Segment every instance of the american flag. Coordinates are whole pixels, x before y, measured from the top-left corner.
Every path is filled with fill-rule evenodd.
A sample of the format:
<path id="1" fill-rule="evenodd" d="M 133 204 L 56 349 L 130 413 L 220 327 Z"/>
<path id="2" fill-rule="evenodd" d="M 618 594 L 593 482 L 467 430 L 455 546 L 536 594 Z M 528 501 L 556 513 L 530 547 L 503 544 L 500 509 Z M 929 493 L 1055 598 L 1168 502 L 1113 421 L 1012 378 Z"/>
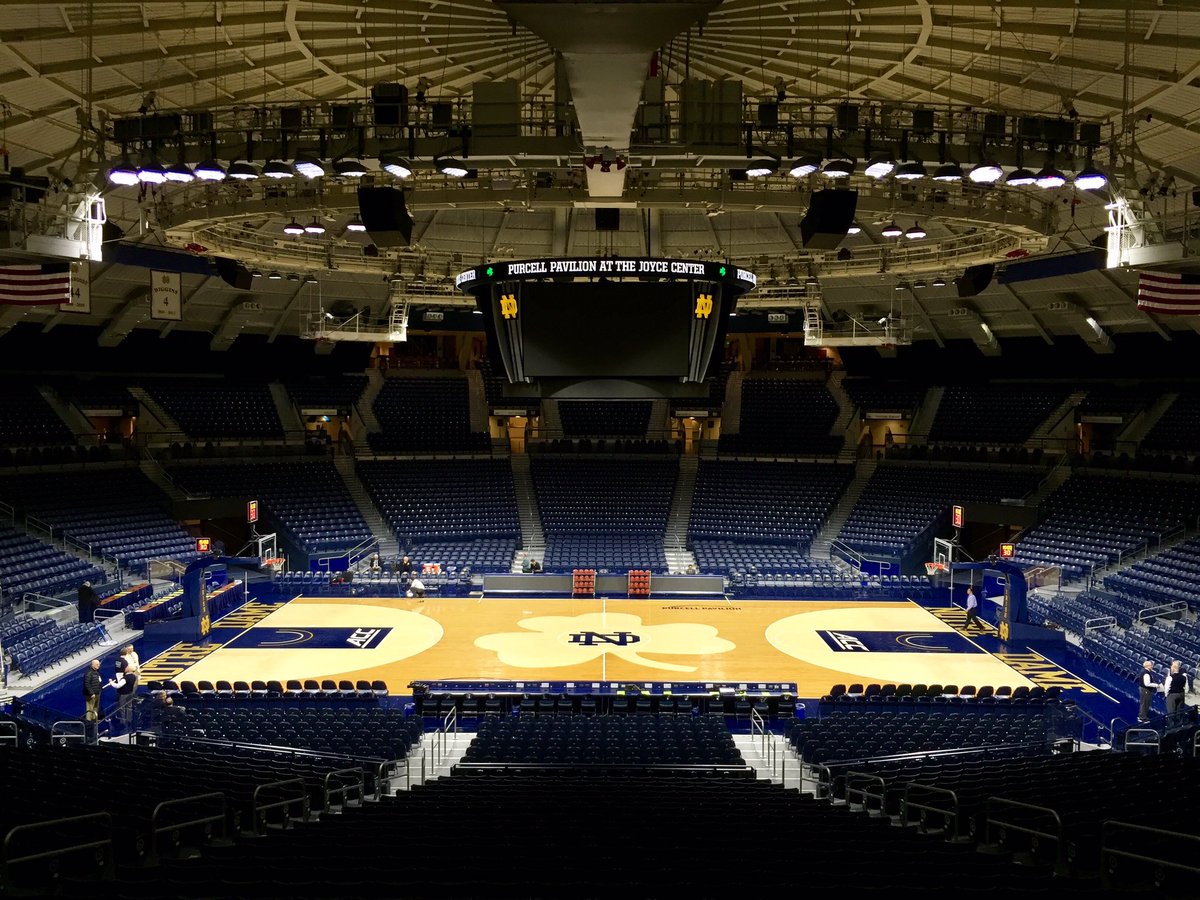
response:
<path id="1" fill-rule="evenodd" d="M 1140 272 L 1139 277 L 1137 307 L 1147 312 L 1170 315 L 1193 315 L 1200 314 L 1200 273 L 1188 273 Z"/>
<path id="2" fill-rule="evenodd" d="M 55 305 L 71 301 L 71 276 L 69 263 L 37 265 L 0 265 L 0 304 L 19 305 Z"/>

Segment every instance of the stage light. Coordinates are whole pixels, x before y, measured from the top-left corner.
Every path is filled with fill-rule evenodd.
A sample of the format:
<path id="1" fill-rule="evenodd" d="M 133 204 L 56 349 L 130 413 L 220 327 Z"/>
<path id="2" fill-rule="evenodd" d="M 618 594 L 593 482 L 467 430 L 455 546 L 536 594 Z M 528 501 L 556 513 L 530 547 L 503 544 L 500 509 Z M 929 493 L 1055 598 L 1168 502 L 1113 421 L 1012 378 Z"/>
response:
<path id="1" fill-rule="evenodd" d="M 1037 177 L 1032 171 L 1023 167 L 1019 167 L 1008 175 L 1005 180 L 1005 184 L 1011 186 L 1027 186 L 1036 183 Z"/>
<path id="2" fill-rule="evenodd" d="M 1048 162 L 1036 176 L 1036 183 L 1038 187 L 1045 189 L 1052 189 L 1060 187 L 1066 183 L 1066 179 L 1062 172 L 1053 166 L 1053 164 Z"/>
<path id="3" fill-rule="evenodd" d="M 261 278 L 263 275 L 262 271 L 256 268 L 255 269 L 251 269 L 249 273 L 252 278 Z"/>
<path id="4" fill-rule="evenodd" d="M 833 179 L 847 178 L 853 173 L 855 166 L 855 161 L 843 158 L 841 159 L 832 159 L 824 164 L 821 172 L 827 177 Z"/>
<path id="5" fill-rule="evenodd" d="M 227 177 L 232 179 L 244 181 L 256 180 L 259 176 L 259 171 L 253 164 L 247 161 L 240 161 L 232 163 L 227 172 Z"/>
<path id="6" fill-rule="evenodd" d="M 165 175 L 166 180 L 174 183 L 189 183 L 195 180 L 195 176 L 192 170 L 184 163 L 178 163 L 166 169 Z"/>
<path id="7" fill-rule="evenodd" d="M 111 168 L 108 173 L 108 180 L 113 184 L 125 186 L 135 185 L 139 183 L 138 169 L 132 165 L 126 157 Z"/>
<path id="8" fill-rule="evenodd" d="M 983 161 L 973 167 L 969 172 L 968 177 L 971 182 L 978 184 L 993 184 L 1000 180 L 1003 175 L 1003 169 L 993 161 Z"/>
<path id="9" fill-rule="evenodd" d="M 943 277 L 939 275 L 934 278 L 931 284 L 933 288 L 942 288 L 947 286 L 947 282 Z"/>
<path id="10" fill-rule="evenodd" d="M 146 154 L 139 165 L 137 171 L 138 182 L 152 184 L 163 184 L 166 180 L 166 170 L 153 154 Z"/>
<path id="11" fill-rule="evenodd" d="M 447 157 L 445 158 L 435 158 L 435 165 L 439 172 L 447 176 L 457 178 L 465 178 L 469 173 L 469 169 L 461 162 L 456 159 Z"/>
<path id="12" fill-rule="evenodd" d="M 226 168 L 215 159 L 211 159 L 197 165 L 194 170 L 195 177 L 200 180 L 213 182 L 217 182 L 225 180 L 227 176 Z"/>
<path id="13" fill-rule="evenodd" d="M 309 285 L 313 285 L 318 284 L 318 280 L 316 276 L 312 273 L 307 273 L 304 278 L 304 283 Z"/>
<path id="14" fill-rule="evenodd" d="M 796 160 L 789 169 L 789 175 L 795 178 L 807 177 L 817 171 L 821 165 L 821 161 L 820 157 L 813 155 L 806 155 Z"/>
<path id="15" fill-rule="evenodd" d="M 341 159 L 334 162 L 334 171 L 336 175 L 344 177 L 356 178 L 360 178 L 368 174 L 368 170 L 361 160 L 353 159 Z"/>
<path id="16" fill-rule="evenodd" d="M 324 234 L 326 230 L 325 227 L 317 217 L 314 217 L 310 223 L 304 226 L 304 232 L 308 234 L 317 235 Z"/>
<path id="17" fill-rule="evenodd" d="M 768 158 L 762 158 L 754 160 L 748 164 L 745 170 L 747 177 L 752 178 L 758 178 L 770 176 L 778 169 L 778 161 Z"/>
<path id="18" fill-rule="evenodd" d="M 326 174 L 326 170 L 320 160 L 310 154 L 301 154 L 296 157 L 293 164 L 296 171 L 306 178 L 313 179 L 322 177 Z"/>
<path id="19" fill-rule="evenodd" d="M 927 231 L 916 222 L 914 225 L 907 229 L 904 233 L 905 238 L 911 240 L 921 239 L 927 236 Z"/>
<path id="20" fill-rule="evenodd" d="M 283 276 L 280 272 L 276 270 L 272 270 L 267 276 L 268 280 L 282 280 Z"/>
<path id="21" fill-rule="evenodd" d="M 285 162 L 277 160 L 270 160 L 263 165 L 262 172 L 263 177 L 279 180 L 293 178 L 295 173 L 292 167 Z"/>
<path id="22" fill-rule="evenodd" d="M 918 279 L 912 283 L 913 289 L 924 289 L 928 286 L 926 281 L 923 279 Z"/>
<path id="23" fill-rule="evenodd" d="M 947 162 L 940 165 L 935 171 L 933 175 L 933 180 L 941 182 L 949 182 L 960 181 L 963 177 L 963 171 L 961 166 L 954 162 Z"/>
<path id="24" fill-rule="evenodd" d="M 283 226 L 283 233 L 290 235 L 301 235 L 305 233 L 304 227 L 294 218 L 291 221 Z"/>
<path id="25" fill-rule="evenodd" d="M 918 180 L 926 178 L 928 174 L 925 164 L 919 161 L 912 161 L 902 164 L 896 171 L 895 178 L 903 181 Z"/>
<path id="26" fill-rule="evenodd" d="M 860 234 L 862 230 L 860 225 L 856 222 L 852 222 L 847 231 L 847 235 L 855 235 Z"/>
<path id="27" fill-rule="evenodd" d="M 366 227 L 359 217 L 355 217 L 348 222 L 346 226 L 346 230 L 352 232 L 362 232 L 366 231 Z"/>
<path id="28" fill-rule="evenodd" d="M 1079 171 L 1075 176 L 1072 183 L 1078 188 L 1082 190 L 1097 190 L 1105 187 L 1108 183 L 1108 178 L 1104 173 L 1090 164 L 1088 164 L 1085 168 Z"/>
<path id="29" fill-rule="evenodd" d="M 880 235 L 887 238 L 898 238 L 903 234 L 903 230 L 893 221 L 881 229 Z"/>
<path id="30" fill-rule="evenodd" d="M 864 174 L 872 178 L 879 179 L 883 178 L 892 173 L 896 166 L 895 161 L 889 156 L 885 154 L 876 154 L 871 159 L 865 169 Z"/>
<path id="31" fill-rule="evenodd" d="M 401 157 L 389 154 L 386 154 L 380 158 L 381 168 L 385 171 L 394 176 L 401 179 L 405 179 L 411 176 L 413 172 L 411 163 L 407 160 Z"/>

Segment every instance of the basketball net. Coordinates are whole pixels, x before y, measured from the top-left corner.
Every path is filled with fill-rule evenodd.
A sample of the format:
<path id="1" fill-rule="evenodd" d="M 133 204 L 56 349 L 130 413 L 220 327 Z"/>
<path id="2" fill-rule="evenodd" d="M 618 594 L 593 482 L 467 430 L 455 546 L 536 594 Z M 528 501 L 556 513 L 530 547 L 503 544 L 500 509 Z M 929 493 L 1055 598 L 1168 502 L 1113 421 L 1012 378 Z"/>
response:
<path id="1" fill-rule="evenodd" d="M 948 564 L 938 561 L 936 562 L 926 562 L 925 565 L 926 572 L 928 577 L 934 577 L 937 573 L 948 571 Z"/>

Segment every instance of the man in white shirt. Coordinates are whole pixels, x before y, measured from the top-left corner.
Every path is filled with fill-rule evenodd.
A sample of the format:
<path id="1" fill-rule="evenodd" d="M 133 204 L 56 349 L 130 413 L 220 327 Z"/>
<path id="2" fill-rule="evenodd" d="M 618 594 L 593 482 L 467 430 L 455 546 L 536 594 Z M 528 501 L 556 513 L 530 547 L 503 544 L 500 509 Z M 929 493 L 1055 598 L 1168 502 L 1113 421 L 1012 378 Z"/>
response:
<path id="1" fill-rule="evenodd" d="M 1160 683 L 1153 670 L 1153 661 L 1145 660 L 1143 664 L 1143 670 L 1139 678 L 1139 701 L 1138 722 L 1149 722 L 1151 703 L 1160 686 Z"/>
<path id="2" fill-rule="evenodd" d="M 983 627 L 978 615 L 978 600 L 975 595 L 972 587 L 968 587 L 966 595 L 966 608 L 967 612 L 965 629 L 974 626 L 982 629 Z"/>
<path id="3" fill-rule="evenodd" d="M 1174 660 L 1171 664 L 1170 671 L 1165 680 L 1164 688 L 1166 708 L 1168 716 L 1176 718 L 1183 707 L 1185 694 L 1188 689 L 1188 678 L 1182 669 L 1182 661 Z"/>

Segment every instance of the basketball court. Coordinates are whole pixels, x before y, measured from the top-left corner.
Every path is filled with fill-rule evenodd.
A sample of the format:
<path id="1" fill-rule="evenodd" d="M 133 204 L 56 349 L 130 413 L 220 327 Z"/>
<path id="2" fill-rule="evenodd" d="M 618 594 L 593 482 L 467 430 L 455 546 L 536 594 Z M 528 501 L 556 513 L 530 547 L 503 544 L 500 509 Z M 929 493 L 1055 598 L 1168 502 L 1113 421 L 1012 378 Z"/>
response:
<path id="1" fill-rule="evenodd" d="M 393 693 L 404 694 L 413 680 L 449 679 L 619 681 L 795 681 L 802 697 L 822 696 L 834 683 L 930 683 L 1025 686 L 1048 684 L 1089 689 L 1041 657 L 1014 654 L 993 638 L 964 632 L 961 610 L 927 609 L 912 602 L 700 601 L 569 599 L 472 599 L 321 598 L 300 596 L 280 605 L 252 601 L 215 623 L 207 643 L 179 643 L 143 664 L 143 679 L 201 680 L 382 679 Z"/>

